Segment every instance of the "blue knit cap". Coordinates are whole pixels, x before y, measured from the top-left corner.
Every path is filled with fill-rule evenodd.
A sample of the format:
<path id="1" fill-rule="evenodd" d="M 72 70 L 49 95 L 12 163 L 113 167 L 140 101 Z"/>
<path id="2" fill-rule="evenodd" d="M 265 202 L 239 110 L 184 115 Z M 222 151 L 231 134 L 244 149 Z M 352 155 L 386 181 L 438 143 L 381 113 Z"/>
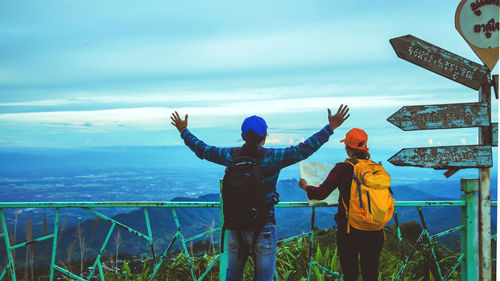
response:
<path id="1" fill-rule="evenodd" d="M 243 122 L 241 127 L 242 135 L 244 135 L 249 131 L 253 131 L 257 133 L 261 138 L 265 136 L 267 132 L 267 125 L 264 119 L 258 116 L 254 115 L 253 116 L 247 117 Z"/>

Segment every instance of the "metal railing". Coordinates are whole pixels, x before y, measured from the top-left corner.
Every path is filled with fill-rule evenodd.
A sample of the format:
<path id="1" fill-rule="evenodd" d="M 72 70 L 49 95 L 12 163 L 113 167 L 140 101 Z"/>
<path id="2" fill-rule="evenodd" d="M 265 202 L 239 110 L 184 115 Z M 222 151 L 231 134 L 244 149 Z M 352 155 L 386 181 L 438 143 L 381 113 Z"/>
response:
<path id="1" fill-rule="evenodd" d="M 227 266 L 227 257 L 224 252 L 220 251 L 212 260 L 205 271 L 200 276 L 196 276 L 187 246 L 188 242 L 208 236 L 221 231 L 219 227 L 191 237 L 184 236 L 176 211 L 179 208 L 219 208 L 220 220 L 223 220 L 221 208 L 223 202 L 90 202 L 58 202 L 54 203 L 42 202 L 0 202 L 0 217 L 2 230 L 0 238 L 4 240 L 8 264 L 0 271 L 0 281 L 10 273 L 11 279 L 16 280 L 15 262 L 12 254 L 13 250 L 30 245 L 36 242 L 52 239 L 52 247 L 49 280 L 53 281 L 56 271 L 75 280 L 84 281 L 99 276 L 100 280 L 104 280 L 104 274 L 101 262 L 101 258 L 113 232 L 117 226 L 124 229 L 142 239 L 150 246 L 155 270 L 149 275 L 149 280 L 154 280 L 157 273 L 175 242 L 179 240 L 190 267 L 192 280 L 203 280 L 219 261 L 219 272 L 220 280 L 224 280 Z M 474 207 L 470 197 L 464 195 L 461 201 L 396 201 L 396 207 L 417 207 L 423 229 L 416 243 L 424 243 L 430 247 L 438 273 L 438 280 L 447 280 L 461 264 L 462 280 L 470 280 L 466 276 L 474 276 L 477 272 L 477 262 L 468 256 L 477 249 L 474 233 L 478 229 L 470 229 L 477 226 L 473 221 L 478 217 L 471 215 Z M 80 208 L 108 222 L 110 226 L 105 239 L 86 279 L 58 265 L 56 256 L 59 227 L 59 214 L 61 208 Z M 4 212 L 4 208 L 55 208 L 54 230 L 51 234 L 17 244 L 11 245 Z M 177 230 L 172 240 L 160 256 L 156 254 L 148 211 L 151 208 L 170 208 Z M 445 231 L 432 235 L 429 232 L 422 211 L 422 207 L 460 207 L 462 211 L 462 224 Z M 462 250 L 458 258 L 448 272 L 443 272 L 431 242 L 435 239 L 457 231 L 462 231 Z M 91 208 L 124 208 L 143 208 L 147 234 L 142 233 Z M 280 240 L 279 244 L 305 237 L 309 237 L 309 264 L 307 280 L 311 280 L 311 273 L 313 265 L 336 279 L 341 279 L 341 273 L 332 271 L 315 261 L 312 254 L 316 209 L 337 207 L 320 205 L 312 207 L 311 230 L 307 233 Z M 395 212 L 395 220 L 398 238 L 402 253 L 401 266 L 395 279 L 400 281 L 415 253 L 415 249 L 407 255 L 404 254 L 402 239 L 397 213 Z M 302 202 L 282 202 L 275 206 L 279 208 L 286 208 L 309 207 L 308 203 Z M 491 206 L 496 207 L 498 202 L 491 202 Z M 276 272 L 276 280 L 279 280 Z"/>

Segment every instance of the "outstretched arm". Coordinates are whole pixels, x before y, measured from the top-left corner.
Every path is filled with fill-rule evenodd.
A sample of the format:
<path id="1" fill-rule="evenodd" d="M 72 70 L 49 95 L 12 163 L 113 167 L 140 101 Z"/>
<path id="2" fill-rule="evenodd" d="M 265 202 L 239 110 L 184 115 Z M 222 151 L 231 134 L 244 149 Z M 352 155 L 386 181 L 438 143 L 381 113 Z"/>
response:
<path id="1" fill-rule="evenodd" d="M 184 119 L 180 118 L 180 115 L 176 112 L 174 112 L 171 117 L 171 124 L 177 128 L 181 135 L 185 143 L 199 158 L 208 160 L 208 161 L 227 166 L 231 163 L 232 159 L 230 152 L 232 148 L 224 148 L 213 146 L 208 145 L 199 139 L 190 132 L 187 128 L 187 121 L 188 115 L 186 114 Z"/>
<path id="2" fill-rule="evenodd" d="M 337 128 L 344 123 L 344 121 L 348 119 L 350 115 L 348 113 L 349 109 L 347 105 L 341 105 L 335 115 L 332 115 L 330 109 L 328 109 L 328 122 L 329 124 L 300 144 L 288 148 L 280 149 L 274 149 L 272 152 L 276 154 L 276 158 L 281 160 L 280 164 L 281 168 L 297 163 L 307 158 L 320 148 L 323 144 L 327 142 L 329 138 L 333 133 L 333 130 Z"/>

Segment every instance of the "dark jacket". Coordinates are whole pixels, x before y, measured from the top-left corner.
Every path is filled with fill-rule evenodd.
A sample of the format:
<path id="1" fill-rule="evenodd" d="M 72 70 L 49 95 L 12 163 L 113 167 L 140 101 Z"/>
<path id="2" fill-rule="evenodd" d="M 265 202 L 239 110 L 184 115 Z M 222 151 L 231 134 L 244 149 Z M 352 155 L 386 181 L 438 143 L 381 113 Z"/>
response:
<path id="1" fill-rule="evenodd" d="M 338 212 L 335 216 L 335 219 L 339 227 L 345 227 L 347 224 L 346 210 L 344 206 L 343 201 L 349 208 L 350 193 L 352 178 L 354 169 L 352 165 L 344 162 L 340 162 L 335 165 L 325 180 L 319 187 L 309 186 L 306 188 L 308 198 L 319 200 L 325 199 L 331 192 L 338 188 L 340 193 L 338 204 Z"/>

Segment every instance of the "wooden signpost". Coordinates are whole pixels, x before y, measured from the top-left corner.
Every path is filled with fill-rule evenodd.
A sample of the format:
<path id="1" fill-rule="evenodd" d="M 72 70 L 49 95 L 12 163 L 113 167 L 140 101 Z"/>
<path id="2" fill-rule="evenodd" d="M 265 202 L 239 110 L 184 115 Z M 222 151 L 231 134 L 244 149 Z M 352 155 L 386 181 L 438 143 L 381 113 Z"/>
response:
<path id="1" fill-rule="evenodd" d="M 487 18 L 493 14 L 493 29 L 483 24 L 479 29 L 484 28 L 487 33 L 483 34 L 479 31 L 479 37 L 487 35 L 493 32 L 496 37 L 496 45 L 477 41 L 477 34 L 473 37 L 469 37 L 471 25 L 464 13 L 457 11 L 457 16 L 461 16 L 462 21 L 458 20 L 459 31 L 471 46 L 486 44 L 488 49 L 495 48 L 495 55 L 489 50 L 474 50 L 489 67 L 483 66 L 410 35 L 394 38 L 389 41 L 398 57 L 466 86 L 479 91 L 479 102 L 473 103 L 409 106 L 404 106 L 386 120 L 405 131 L 418 130 L 445 129 L 479 127 L 479 145 L 448 146 L 413 148 L 404 148 L 387 160 L 396 166 L 412 166 L 447 170 L 444 174 L 449 177 L 459 170 L 465 168 L 479 168 L 479 192 L 477 196 L 478 208 L 476 224 L 467 226 L 466 234 L 478 230 L 477 250 L 473 248 L 464 251 L 464 264 L 462 264 L 462 276 L 474 276 L 473 280 L 491 280 L 491 244 L 490 169 L 493 165 L 492 156 L 492 146 L 498 146 L 498 123 L 491 123 L 491 87 L 494 86 L 495 95 L 498 99 L 498 76 L 490 77 L 490 71 L 498 61 L 498 11 L 499 1 L 462 0 L 459 6 L 460 10 L 466 5 L 476 13 L 487 11 Z M 481 7 L 495 7 L 494 13 Z M 479 269 L 476 263 L 472 260 L 479 260 Z M 467 210 L 472 207 L 467 205 Z"/>
<path id="2" fill-rule="evenodd" d="M 466 86 L 477 90 L 485 86 L 485 81 L 489 80 L 490 69 L 411 35 L 406 35 L 389 40 L 398 57 Z M 484 100 L 478 103 L 408 106 L 403 107 L 386 120 L 405 131 L 419 130 L 463 128 L 473 127 L 490 128 L 491 124 L 490 101 Z M 474 153 L 474 158 L 462 158 L 463 163 L 453 162 L 449 165 L 445 163 L 428 165 L 415 160 L 411 153 L 422 152 L 424 148 L 404 149 L 390 159 L 391 163 L 401 166 L 431 167 L 435 169 L 448 169 L 444 176 L 449 177 L 462 168 L 491 167 L 491 150 L 477 149 L 471 149 L 472 145 L 460 147 L 441 147 L 441 152 L 429 150 L 428 153 L 451 153 L 467 151 Z M 482 160 L 478 159 L 481 151 Z M 492 145 L 489 143 L 481 143 L 485 145 Z"/>
<path id="3" fill-rule="evenodd" d="M 488 68 L 459 56 L 420 39 L 411 35 L 407 35 L 391 39 L 390 43 L 394 49 L 398 57 L 452 80 L 474 89 L 478 90 L 482 82 L 489 71 Z"/>
<path id="4" fill-rule="evenodd" d="M 487 103 L 463 103 L 459 104 L 428 105 L 412 106 L 404 106 L 386 120 L 405 131 L 439 129 L 464 128 L 486 126 L 490 126 L 489 108 Z"/>

